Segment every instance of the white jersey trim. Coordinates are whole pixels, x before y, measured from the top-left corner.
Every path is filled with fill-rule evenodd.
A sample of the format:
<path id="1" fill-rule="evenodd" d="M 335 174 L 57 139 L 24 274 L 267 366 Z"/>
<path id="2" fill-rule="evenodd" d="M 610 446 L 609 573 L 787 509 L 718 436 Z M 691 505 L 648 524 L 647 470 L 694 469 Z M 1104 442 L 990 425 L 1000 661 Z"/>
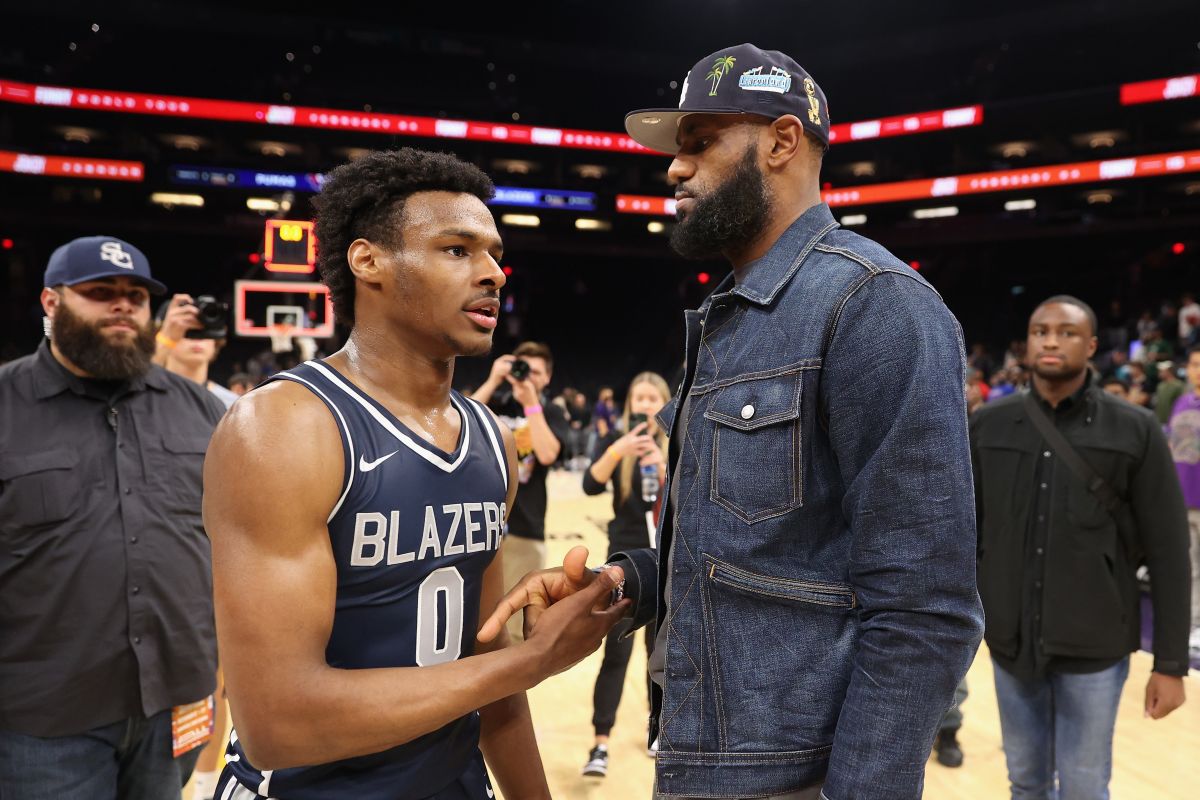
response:
<path id="1" fill-rule="evenodd" d="M 472 398 L 466 397 L 467 402 L 476 409 L 481 425 L 486 432 L 498 461 L 506 492 L 509 486 L 508 463 L 502 446 L 498 440 L 494 429 L 493 420 L 489 419 L 490 413 L 485 406 Z"/>
<path id="2" fill-rule="evenodd" d="M 307 361 L 307 365 L 311 366 L 365 409 L 376 422 L 412 451 L 431 464 L 448 473 L 455 471 L 465 460 L 470 450 L 470 427 L 468 423 L 466 410 L 451 396 L 451 401 L 462 417 L 463 429 L 462 447 L 458 457 L 454 462 L 450 463 L 422 447 L 395 426 L 367 399 L 356 389 L 347 384 L 332 370 L 316 361 Z"/>
<path id="3" fill-rule="evenodd" d="M 327 519 L 327 525 L 339 511 L 350 491 L 356 470 L 355 461 L 355 450 L 352 436 L 348 425 L 341 411 L 323 391 L 312 383 L 305 379 L 294 374 L 285 372 L 277 376 L 281 379 L 291 380 L 302 384 L 321 397 L 335 413 L 336 418 L 344 432 L 349 450 L 349 475 L 342 493 Z M 259 792 L 265 796 L 268 792 Z"/>

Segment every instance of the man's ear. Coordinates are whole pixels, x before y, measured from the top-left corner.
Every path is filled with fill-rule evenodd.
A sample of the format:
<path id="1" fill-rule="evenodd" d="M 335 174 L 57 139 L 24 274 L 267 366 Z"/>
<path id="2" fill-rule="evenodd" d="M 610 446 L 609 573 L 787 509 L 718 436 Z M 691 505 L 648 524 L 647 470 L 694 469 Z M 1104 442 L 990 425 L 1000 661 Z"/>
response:
<path id="1" fill-rule="evenodd" d="M 358 238 L 351 243 L 347 252 L 347 261 L 351 271 L 355 278 L 369 284 L 382 284 L 381 269 L 377 257 L 379 253 L 376 246 L 366 239 Z"/>
<path id="2" fill-rule="evenodd" d="M 807 157 L 809 146 L 805 136 L 803 125 L 797 116 L 789 114 L 780 117 L 770 123 L 766 129 L 771 141 L 771 148 L 767 157 L 767 165 L 773 169 L 780 169 L 796 158 Z"/>
<path id="3" fill-rule="evenodd" d="M 45 315 L 51 319 L 55 317 L 58 309 L 62 302 L 62 295 L 56 290 L 52 288 L 43 288 L 40 299 Z"/>

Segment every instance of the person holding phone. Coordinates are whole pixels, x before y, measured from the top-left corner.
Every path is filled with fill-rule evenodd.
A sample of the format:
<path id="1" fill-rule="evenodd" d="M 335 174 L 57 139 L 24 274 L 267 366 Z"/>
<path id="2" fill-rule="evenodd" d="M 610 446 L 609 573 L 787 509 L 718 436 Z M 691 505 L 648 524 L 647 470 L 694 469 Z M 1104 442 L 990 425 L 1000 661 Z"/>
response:
<path id="1" fill-rule="evenodd" d="M 606 559 L 621 551 L 654 546 L 654 537 L 666 467 L 667 440 L 665 431 L 653 419 L 670 399 L 670 391 L 665 380 L 655 372 L 643 372 L 634 378 L 628 390 L 620 430 L 613 429 L 601 439 L 595 451 L 598 455 L 583 475 L 583 490 L 588 495 L 599 495 L 612 485 L 614 516 L 608 527 L 609 545 Z M 608 769 L 608 741 L 622 693 L 627 667 L 633 650 L 632 620 L 623 620 L 607 638 L 601 668 L 597 678 L 593 695 L 595 742 L 582 771 L 584 776 L 605 777 Z M 645 636 L 648 657 L 653 650 L 653 635 L 647 626 Z M 647 675 L 647 694 L 651 685 Z M 655 755 L 653 744 L 648 754 Z"/>

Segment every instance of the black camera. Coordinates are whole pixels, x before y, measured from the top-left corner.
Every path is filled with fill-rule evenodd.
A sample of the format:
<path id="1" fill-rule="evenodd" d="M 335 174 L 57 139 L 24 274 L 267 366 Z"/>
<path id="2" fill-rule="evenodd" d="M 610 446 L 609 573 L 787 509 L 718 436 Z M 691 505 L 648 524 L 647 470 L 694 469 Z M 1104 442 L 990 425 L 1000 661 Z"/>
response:
<path id="1" fill-rule="evenodd" d="M 515 380 L 522 381 L 528 378 L 531 370 L 530 364 L 523 359 L 517 358 L 512 363 L 510 374 Z"/>
<path id="2" fill-rule="evenodd" d="M 197 318 L 204 328 L 200 329 L 191 329 L 186 332 L 186 337 L 194 339 L 223 339 L 227 337 L 227 321 L 229 310 L 229 304 L 218 301 L 214 296 L 202 295 L 195 298 L 194 304 L 197 309 Z"/>

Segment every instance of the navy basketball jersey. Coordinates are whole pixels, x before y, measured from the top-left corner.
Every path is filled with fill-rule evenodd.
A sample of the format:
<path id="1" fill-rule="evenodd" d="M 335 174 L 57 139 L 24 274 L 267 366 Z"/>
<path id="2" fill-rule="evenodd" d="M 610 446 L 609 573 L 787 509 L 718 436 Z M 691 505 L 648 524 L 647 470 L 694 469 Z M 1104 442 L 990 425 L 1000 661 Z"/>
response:
<path id="1" fill-rule="evenodd" d="M 406 428 L 385 408 L 324 362 L 310 361 L 272 378 L 301 384 L 321 399 L 332 413 L 340 433 L 345 463 L 342 492 L 327 521 L 337 572 L 336 611 L 325 658 L 332 667 L 347 669 L 431 666 L 472 655 L 479 618 L 482 578 L 500 545 L 504 529 L 509 472 L 500 429 L 484 406 L 453 391 L 450 397 L 462 420 L 459 442 L 454 452 L 443 452 Z M 478 713 L 472 713 L 413 741 L 381 753 L 338 762 L 269 772 L 258 771 L 247 761 L 233 732 L 226 771 L 258 796 L 302 800 L 341 800 L 345 798 L 411 800 L 456 794 L 455 784 L 464 772 L 478 769 Z M 423 691 L 414 680 L 413 694 Z"/>

